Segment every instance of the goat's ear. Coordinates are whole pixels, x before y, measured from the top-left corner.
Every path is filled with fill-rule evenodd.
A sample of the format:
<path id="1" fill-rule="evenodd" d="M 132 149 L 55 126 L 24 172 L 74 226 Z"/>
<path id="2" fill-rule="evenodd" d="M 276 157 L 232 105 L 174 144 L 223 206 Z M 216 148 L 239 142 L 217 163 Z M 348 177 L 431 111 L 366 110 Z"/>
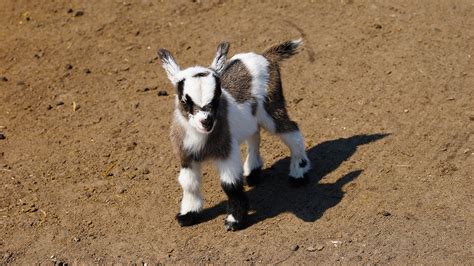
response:
<path id="1" fill-rule="evenodd" d="M 224 68 L 225 63 L 227 58 L 227 54 L 229 49 L 230 44 L 227 42 L 223 42 L 219 44 L 217 50 L 216 55 L 210 67 L 214 69 L 216 72 L 220 74 Z"/>
<path id="2" fill-rule="evenodd" d="M 180 68 L 177 64 L 174 58 L 170 52 L 167 50 L 162 48 L 158 50 L 158 54 L 162 63 L 162 66 L 166 72 L 168 77 L 173 84 L 175 86 L 178 81 L 176 78 L 176 74 L 180 72 Z"/>

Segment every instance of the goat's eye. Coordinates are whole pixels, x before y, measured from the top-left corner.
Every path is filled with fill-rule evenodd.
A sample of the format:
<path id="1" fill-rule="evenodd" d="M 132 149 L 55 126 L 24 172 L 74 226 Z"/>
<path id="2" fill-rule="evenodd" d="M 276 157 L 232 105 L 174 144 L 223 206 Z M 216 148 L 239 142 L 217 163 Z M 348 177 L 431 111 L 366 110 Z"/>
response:
<path id="1" fill-rule="evenodd" d="M 194 104 L 191 98 L 187 95 L 186 95 L 184 99 L 181 100 L 181 102 L 184 107 L 188 113 L 193 114 L 193 110 Z"/>

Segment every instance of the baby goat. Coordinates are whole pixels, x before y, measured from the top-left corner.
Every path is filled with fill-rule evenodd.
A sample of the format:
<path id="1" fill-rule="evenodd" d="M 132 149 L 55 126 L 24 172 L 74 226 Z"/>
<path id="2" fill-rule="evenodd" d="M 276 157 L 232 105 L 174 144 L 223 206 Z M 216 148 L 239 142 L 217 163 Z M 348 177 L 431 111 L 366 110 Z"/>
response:
<path id="1" fill-rule="evenodd" d="M 176 89 L 175 108 L 171 132 L 171 137 L 175 150 L 180 160 L 181 168 L 178 179 L 183 189 L 181 208 L 176 218 L 180 226 L 188 226 L 199 222 L 199 214 L 203 208 L 203 199 L 200 191 L 201 179 L 201 163 L 206 160 L 212 160 L 218 169 L 222 187 L 228 198 L 227 216 L 225 226 L 227 230 L 240 230 L 244 225 L 249 205 L 243 186 L 243 176 L 246 176 L 248 184 L 255 182 L 262 168 L 263 162 L 259 152 L 260 136 L 260 126 L 281 138 L 291 151 L 291 159 L 289 175 L 290 184 L 301 185 L 307 181 L 306 173 L 310 170 L 310 162 L 306 154 L 302 135 L 296 123 L 290 119 L 286 110 L 280 75 L 279 63 L 297 53 L 301 40 L 285 42 L 267 49 L 263 54 L 251 53 L 236 54 L 226 63 L 229 44 L 224 42 L 219 45 L 214 60 L 209 67 L 196 66 L 181 70 L 170 52 L 161 48 L 158 53 L 168 77 Z M 242 167 L 239 146 L 245 140 L 247 144 L 248 154 Z"/>

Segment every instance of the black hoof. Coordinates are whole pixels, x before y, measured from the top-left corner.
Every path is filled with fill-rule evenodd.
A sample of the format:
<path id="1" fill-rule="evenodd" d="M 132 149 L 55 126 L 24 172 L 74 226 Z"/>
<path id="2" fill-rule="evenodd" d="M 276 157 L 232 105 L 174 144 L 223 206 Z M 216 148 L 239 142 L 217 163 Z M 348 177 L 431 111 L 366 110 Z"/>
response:
<path id="1" fill-rule="evenodd" d="M 244 228 L 244 224 L 241 222 L 231 222 L 226 220 L 224 225 L 226 230 L 229 231 L 236 231 L 240 230 Z"/>
<path id="2" fill-rule="evenodd" d="M 309 183 L 309 177 L 307 175 L 303 175 L 305 176 L 301 178 L 295 178 L 290 176 L 289 179 L 289 185 L 292 187 L 300 187 L 304 186 Z"/>
<path id="3" fill-rule="evenodd" d="M 178 221 L 179 225 L 183 227 L 186 226 L 190 226 L 199 223 L 199 213 L 197 212 L 192 211 L 182 215 L 179 212 L 176 216 L 176 220 Z"/>
<path id="4" fill-rule="evenodd" d="M 261 182 L 261 178 L 260 178 L 262 173 L 262 169 L 260 168 L 258 168 L 251 171 L 251 172 L 246 178 L 247 185 L 252 187 L 260 183 Z"/>

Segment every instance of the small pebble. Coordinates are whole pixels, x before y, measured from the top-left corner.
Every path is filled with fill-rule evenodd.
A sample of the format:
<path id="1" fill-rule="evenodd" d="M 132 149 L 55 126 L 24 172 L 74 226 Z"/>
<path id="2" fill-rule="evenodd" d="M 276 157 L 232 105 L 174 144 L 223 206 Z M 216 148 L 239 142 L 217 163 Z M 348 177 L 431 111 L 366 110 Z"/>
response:
<path id="1" fill-rule="evenodd" d="M 309 246 L 306 250 L 310 252 L 312 252 L 316 251 L 316 248 L 312 246 Z"/>
<path id="2" fill-rule="evenodd" d="M 74 237 L 73 240 L 75 242 L 80 242 L 81 239 L 78 237 Z"/>
<path id="3" fill-rule="evenodd" d="M 384 209 L 381 213 L 380 211 L 380 214 L 386 217 L 391 215 L 391 213 L 385 210 Z"/>
<path id="4" fill-rule="evenodd" d="M 374 24 L 374 27 L 377 29 L 382 29 L 382 25 L 378 24 Z"/>
<path id="5" fill-rule="evenodd" d="M 84 72 L 87 74 L 90 74 L 91 72 L 91 70 L 87 68 L 85 70 L 84 68 Z"/>
<path id="6" fill-rule="evenodd" d="M 0 79 L 5 82 L 9 81 L 8 80 L 8 78 L 4 76 L 0 76 L 2 77 Z"/>
<path id="7" fill-rule="evenodd" d="M 70 64 L 66 64 L 65 68 L 68 70 L 74 69 L 72 68 L 74 67 Z"/>
<path id="8" fill-rule="evenodd" d="M 53 108 L 52 105 L 48 105 L 47 108 L 47 110 L 51 110 Z"/>
<path id="9" fill-rule="evenodd" d="M 150 173 L 150 170 L 148 168 L 144 168 L 146 169 L 143 169 L 142 173 L 145 174 L 145 175 Z"/>
<path id="10" fill-rule="evenodd" d="M 75 12 L 74 15 L 75 17 L 79 17 L 84 15 L 84 11 L 80 10 L 79 10 Z"/>
<path id="11" fill-rule="evenodd" d="M 72 108 L 74 112 L 78 110 L 80 107 L 79 103 L 78 105 L 74 100 Z"/>
<path id="12" fill-rule="evenodd" d="M 158 96 L 168 96 L 168 92 L 164 90 L 161 90 L 158 92 Z"/>
<path id="13" fill-rule="evenodd" d="M 0 133 L 0 140 L 6 139 L 6 136 L 2 133 Z"/>
<path id="14" fill-rule="evenodd" d="M 70 7 L 67 11 L 67 13 L 73 13 L 73 9 L 71 8 Z"/>
<path id="15" fill-rule="evenodd" d="M 143 87 L 145 88 L 140 88 L 135 91 L 139 92 L 145 92 L 150 91 L 150 87 Z"/>
<path id="16" fill-rule="evenodd" d="M 44 53 L 41 51 L 40 51 L 34 54 L 34 56 L 35 58 L 39 59 L 43 57 Z"/>
<path id="17" fill-rule="evenodd" d="M 57 106 L 64 105 L 64 101 L 60 100 L 56 101 L 55 103 Z"/>
<path id="18" fill-rule="evenodd" d="M 299 249 L 299 245 L 295 244 L 297 245 L 293 245 L 291 248 L 292 251 L 297 251 Z"/>
<path id="19" fill-rule="evenodd" d="M 320 244 L 316 245 L 315 249 L 316 247 L 316 250 L 320 251 L 324 249 L 324 246 Z"/>

